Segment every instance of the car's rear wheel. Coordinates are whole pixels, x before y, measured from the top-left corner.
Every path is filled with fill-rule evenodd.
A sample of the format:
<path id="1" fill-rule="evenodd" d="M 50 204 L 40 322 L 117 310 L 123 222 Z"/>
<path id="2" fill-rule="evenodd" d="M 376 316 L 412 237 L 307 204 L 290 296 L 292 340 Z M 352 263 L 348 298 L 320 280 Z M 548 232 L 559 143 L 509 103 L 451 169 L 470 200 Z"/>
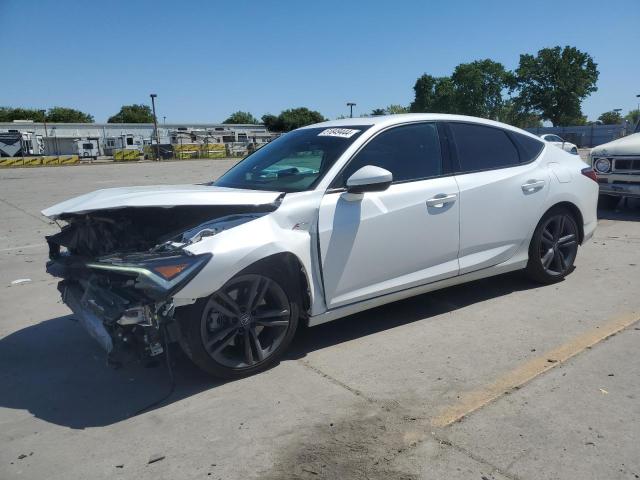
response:
<path id="1" fill-rule="evenodd" d="M 576 147 L 572 147 L 570 151 L 570 153 L 573 153 L 571 154 L 577 155 L 578 153 L 578 151 Z"/>
<path id="2" fill-rule="evenodd" d="M 613 209 L 617 206 L 620 201 L 620 197 L 609 195 L 604 194 L 600 194 L 598 200 L 598 207 L 605 209 Z"/>
<path id="3" fill-rule="evenodd" d="M 526 270 L 529 276 L 536 281 L 547 284 L 559 281 L 573 271 L 573 265 L 577 254 L 579 239 L 579 231 L 577 223 L 572 213 L 565 209 L 554 209 L 547 213 L 540 221 L 532 238 L 529 249 L 529 259 Z"/>
<path id="4" fill-rule="evenodd" d="M 250 375 L 266 369 L 275 364 L 291 343 L 298 325 L 299 303 L 296 295 L 288 288 L 286 280 L 273 272 L 242 273 L 226 283 L 221 289 L 187 309 L 181 320 L 183 334 L 181 344 L 188 356 L 203 370 L 217 377 L 232 378 Z"/>

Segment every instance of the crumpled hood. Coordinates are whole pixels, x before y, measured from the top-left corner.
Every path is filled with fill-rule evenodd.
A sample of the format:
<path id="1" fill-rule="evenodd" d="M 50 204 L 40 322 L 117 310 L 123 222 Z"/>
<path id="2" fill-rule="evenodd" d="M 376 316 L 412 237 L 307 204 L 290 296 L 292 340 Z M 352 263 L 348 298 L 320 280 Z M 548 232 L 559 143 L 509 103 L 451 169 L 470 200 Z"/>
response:
<path id="1" fill-rule="evenodd" d="M 615 156 L 626 155 L 640 155 L 640 133 L 635 133 L 611 142 L 594 147 L 591 151 L 591 155 L 611 155 Z"/>
<path id="2" fill-rule="evenodd" d="M 99 210 L 117 209 L 131 207 L 161 207 L 168 208 L 176 206 L 201 206 L 262 205 L 275 202 L 283 193 L 275 192 L 237 189 L 205 185 L 161 185 L 159 186 L 145 186 L 102 189 L 70 199 L 52 206 L 42 211 L 42 215 L 55 219 L 66 214 L 79 214 Z"/>

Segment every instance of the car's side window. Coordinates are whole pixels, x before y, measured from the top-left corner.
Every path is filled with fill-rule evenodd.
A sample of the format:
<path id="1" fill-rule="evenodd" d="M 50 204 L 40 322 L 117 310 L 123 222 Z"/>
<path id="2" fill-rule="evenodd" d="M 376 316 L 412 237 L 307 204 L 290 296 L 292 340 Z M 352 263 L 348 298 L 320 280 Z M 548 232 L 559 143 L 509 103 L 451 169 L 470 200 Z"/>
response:
<path id="1" fill-rule="evenodd" d="M 520 154 L 520 163 L 523 164 L 534 161 L 539 155 L 545 146 L 543 142 L 529 136 L 511 131 L 509 131 L 509 136 L 513 139 L 517 146 Z"/>
<path id="2" fill-rule="evenodd" d="M 442 175 L 442 158 L 436 122 L 410 124 L 392 128 L 383 132 L 376 136 L 359 151 L 333 183 L 332 187 L 344 187 L 348 178 L 359 169 L 367 165 L 377 166 L 392 172 L 394 183 L 417 180 Z"/>
<path id="3" fill-rule="evenodd" d="M 515 166 L 521 163 L 518 150 L 505 131 L 499 128 L 475 124 L 452 122 L 449 125 L 453 134 L 459 167 L 458 172 L 463 173 Z"/>

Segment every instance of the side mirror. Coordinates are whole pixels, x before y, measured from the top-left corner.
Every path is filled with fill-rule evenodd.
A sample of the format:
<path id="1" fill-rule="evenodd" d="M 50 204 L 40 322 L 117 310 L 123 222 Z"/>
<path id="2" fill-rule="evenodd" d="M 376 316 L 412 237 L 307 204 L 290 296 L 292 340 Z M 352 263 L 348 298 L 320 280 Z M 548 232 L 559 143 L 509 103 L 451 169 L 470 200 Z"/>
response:
<path id="1" fill-rule="evenodd" d="M 367 165 L 354 172 L 347 180 L 346 185 L 348 193 L 361 193 L 379 191 L 384 191 L 390 186 L 393 180 L 393 176 L 391 172 L 383 168 L 371 165 Z"/>

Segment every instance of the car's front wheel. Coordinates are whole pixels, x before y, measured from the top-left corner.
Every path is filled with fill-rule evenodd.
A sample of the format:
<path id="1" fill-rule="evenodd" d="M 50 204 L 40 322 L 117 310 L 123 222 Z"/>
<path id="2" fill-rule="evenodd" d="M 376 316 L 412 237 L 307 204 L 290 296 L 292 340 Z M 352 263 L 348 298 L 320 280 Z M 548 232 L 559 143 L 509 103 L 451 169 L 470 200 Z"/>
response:
<path id="1" fill-rule="evenodd" d="M 182 312 L 181 324 L 182 328 L 181 344 L 186 354 L 203 370 L 215 376 L 225 378 L 235 378 L 250 375 L 266 369 L 276 363 L 291 343 L 298 325 L 299 301 L 287 286 L 287 281 L 275 272 L 242 273 L 228 281 L 222 288 L 205 299 L 200 300 Z"/>
<path id="2" fill-rule="evenodd" d="M 553 209 L 543 216 L 535 230 L 529 248 L 529 258 L 526 270 L 529 276 L 536 281 L 547 284 L 556 282 L 562 279 L 572 271 L 578 248 L 579 238 L 579 232 L 577 223 L 571 212 L 565 209 Z"/>

